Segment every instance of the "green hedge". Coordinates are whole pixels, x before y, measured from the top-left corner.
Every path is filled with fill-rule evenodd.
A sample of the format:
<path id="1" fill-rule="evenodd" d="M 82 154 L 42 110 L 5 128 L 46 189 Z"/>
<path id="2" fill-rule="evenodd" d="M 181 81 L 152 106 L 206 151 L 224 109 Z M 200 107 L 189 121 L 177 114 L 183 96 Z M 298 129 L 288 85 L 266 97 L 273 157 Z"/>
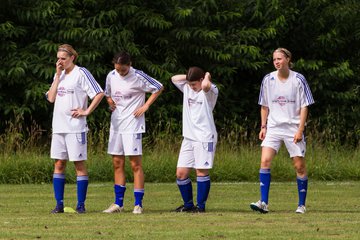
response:
<path id="1" fill-rule="evenodd" d="M 48 89 L 55 71 L 56 51 L 59 43 L 70 43 L 79 53 L 78 64 L 89 69 L 103 87 L 106 74 L 113 68 L 111 61 L 114 52 L 124 49 L 132 53 L 134 67 L 141 69 L 162 82 L 166 89 L 147 114 L 149 127 L 154 129 L 179 131 L 181 115 L 181 94 L 169 81 L 172 74 L 183 73 L 189 66 L 197 65 L 211 72 L 214 81 L 221 90 L 215 112 L 216 123 L 221 133 L 232 131 L 233 126 L 238 126 L 244 135 L 252 135 L 259 125 L 258 93 L 262 78 L 267 72 L 272 71 L 272 51 L 280 46 L 288 48 L 294 55 L 295 71 L 300 71 L 307 78 L 316 102 L 310 109 L 311 128 L 325 135 L 323 139 L 330 139 L 344 145 L 358 146 L 360 139 L 360 100 L 359 96 L 360 82 L 360 57 L 356 47 L 360 39 L 360 2 L 355 0 L 315 0 L 309 1 L 287 0 L 246 0 L 242 1 L 234 0 L 162 0 L 154 1 L 132 0 L 3 0 L 0 10 L 0 51 L 1 55 L 0 76 L 0 134 L 6 130 L 7 121 L 13 122 L 18 116 L 23 117 L 27 128 L 34 121 L 47 131 L 51 128 L 52 105 L 44 99 L 44 94 Z M 109 116 L 104 101 L 88 120 L 91 129 L 96 130 Z"/>

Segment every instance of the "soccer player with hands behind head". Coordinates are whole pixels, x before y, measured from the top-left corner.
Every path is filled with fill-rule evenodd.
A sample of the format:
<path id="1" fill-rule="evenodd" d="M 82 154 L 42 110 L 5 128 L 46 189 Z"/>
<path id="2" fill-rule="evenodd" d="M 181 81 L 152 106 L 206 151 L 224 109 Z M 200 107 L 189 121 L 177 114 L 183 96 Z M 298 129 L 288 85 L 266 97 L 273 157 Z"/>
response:
<path id="1" fill-rule="evenodd" d="M 129 157 L 131 166 L 134 176 L 134 194 L 135 200 L 133 214 L 139 214 L 143 213 L 143 207 L 142 202 L 144 194 L 144 174 L 142 166 L 142 135 L 145 131 L 145 113 L 161 93 L 164 90 L 162 84 L 141 71 L 136 69 L 131 66 L 131 58 L 129 54 L 125 52 L 118 52 L 113 59 L 114 69 L 107 76 L 106 81 L 105 94 L 111 113 L 111 120 L 110 133 L 108 147 L 108 153 L 112 156 L 114 171 L 114 184 L 115 202 L 102 212 L 109 213 L 116 213 L 124 211 L 123 201 L 126 188 L 125 163 L 125 156 Z M 146 93 L 151 93 L 150 97 L 145 101 Z"/>
<path id="2" fill-rule="evenodd" d="M 56 72 L 51 86 L 49 90 L 46 94 L 48 101 L 54 104 L 52 127 L 51 158 L 55 159 L 53 179 L 54 194 L 57 203 L 55 208 L 52 213 L 64 213 L 64 200 L 65 172 L 67 160 L 73 161 L 75 165 L 77 180 L 77 195 L 78 201 L 76 209 L 77 213 L 85 213 L 85 205 L 88 183 L 88 175 L 85 163 L 87 156 L 87 144 L 86 135 L 88 130 L 87 126 L 86 117 L 97 107 L 104 95 L 103 91 L 92 75 L 86 68 L 75 65 L 75 61 L 78 55 L 72 46 L 66 44 L 58 46 L 56 68 Z M 88 107 L 88 97 L 92 99 L 91 103 Z"/>
<path id="3" fill-rule="evenodd" d="M 176 175 L 177 179 L 177 184 L 183 200 L 183 205 L 174 210 L 177 212 L 205 212 L 205 206 L 210 189 L 210 180 L 209 171 L 213 166 L 215 151 L 217 140 L 217 133 L 213 116 L 213 112 L 218 96 L 218 89 L 215 85 L 211 83 L 211 76 L 209 72 L 204 72 L 200 67 L 190 67 L 186 75 L 174 75 L 171 79 L 174 84 L 183 94 L 183 121 L 182 125 L 183 139 L 177 165 Z M 197 182 L 197 205 L 195 206 L 193 202 L 193 196 L 192 183 L 189 175 L 193 168 L 196 170 Z"/>
<path id="4" fill-rule="evenodd" d="M 314 100 L 307 82 L 303 75 L 290 69 L 292 66 L 292 55 L 286 48 L 278 48 L 273 53 L 273 63 L 276 70 L 266 75 L 263 80 L 260 91 L 259 100 L 261 119 L 261 128 L 258 139 L 262 140 L 262 148 L 260 174 L 259 172 L 261 200 L 250 204 L 251 209 L 264 213 L 268 213 L 268 201 L 271 177 L 270 169 L 272 161 L 280 147 L 283 141 L 291 157 L 296 171 L 299 200 L 296 213 L 304 214 L 306 210 L 305 203 L 307 191 L 308 180 L 305 163 L 305 156 L 306 146 L 304 133 L 306 120 L 308 115 L 308 106 L 314 103 Z"/>

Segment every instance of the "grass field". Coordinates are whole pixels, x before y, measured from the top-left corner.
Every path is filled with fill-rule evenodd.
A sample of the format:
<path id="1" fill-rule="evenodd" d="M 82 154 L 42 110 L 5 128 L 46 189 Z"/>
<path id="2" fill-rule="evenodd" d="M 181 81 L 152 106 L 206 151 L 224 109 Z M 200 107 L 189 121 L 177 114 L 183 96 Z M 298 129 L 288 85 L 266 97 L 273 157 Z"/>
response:
<path id="1" fill-rule="evenodd" d="M 296 183 L 272 183 L 270 195 L 270 213 L 265 215 L 250 211 L 249 203 L 258 200 L 258 183 L 244 183 L 213 183 L 210 194 L 206 214 L 173 213 L 169 211 L 175 208 L 181 203 L 180 196 L 175 183 L 147 183 L 144 201 L 144 207 L 145 211 L 143 215 L 135 215 L 131 213 L 133 202 L 132 184 L 128 184 L 128 188 L 125 197 L 125 206 L 126 212 L 118 214 L 105 214 L 101 213 L 113 200 L 112 183 L 90 183 L 87 201 L 87 213 L 82 215 L 68 213 L 53 215 L 49 213 L 54 206 L 52 186 L 48 184 L 29 185 L 0 185 L 0 239 L 359 239 L 360 213 L 360 182 L 310 182 L 307 203 L 308 212 L 304 215 L 294 214 L 297 203 Z M 76 186 L 68 183 L 65 190 L 65 206 L 75 207 L 76 201 Z"/>

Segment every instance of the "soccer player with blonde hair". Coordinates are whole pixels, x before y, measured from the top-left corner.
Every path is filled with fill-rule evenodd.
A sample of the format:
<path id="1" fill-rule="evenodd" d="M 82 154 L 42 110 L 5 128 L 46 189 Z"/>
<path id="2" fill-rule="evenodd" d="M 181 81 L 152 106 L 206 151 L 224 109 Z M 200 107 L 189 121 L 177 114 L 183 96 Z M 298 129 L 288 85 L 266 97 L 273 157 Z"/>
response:
<path id="1" fill-rule="evenodd" d="M 85 163 L 87 156 L 87 142 L 86 135 L 88 130 L 86 117 L 93 112 L 103 98 L 104 94 L 102 89 L 91 74 L 86 68 L 78 66 L 74 63 L 78 56 L 78 54 L 72 46 L 68 44 L 58 46 L 56 68 L 56 72 L 51 86 L 49 90 L 46 94 L 48 101 L 54 104 L 52 127 L 51 158 L 55 160 L 54 166 L 53 183 L 55 198 L 57 203 L 55 208 L 52 213 L 64 213 L 64 200 L 65 172 L 67 160 L 74 162 L 77 176 L 77 193 L 78 201 L 76 209 L 77 213 L 85 213 L 85 205 L 88 183 L 88 174 Z M 92 99 L 91 103 L 88 107 L 88 98 Z"/>
<path id="2" fill-rule="evenodd" d="M 296 171 L 299 201 L 296 213 L 304 214 L 306 210 L 305 203 L 307 191 L 308 179 L 306 170 L 305 159 L 306 144 L 304 134 L 306 121 L 308 114 L 308 106 L 314 103 L 313 97 L 305 77 L 301 74 L 292 70 L 292 55 L 286 48 L 278 48 L 273 53 L 273 63 L 276 70 L 266 75 L 263 79 L 258 102 L 261 107 L 260 113 L 261 117 L 261 127 L 258 139 L 262 140 L 262 149 L 260 170 L 259 174 L 261 199 L 259 201 L 250 204 L 251 209 L 264 213 L 268 213 L 268 202 L 271 177 L 271 164 L 283 141 L 292 159 Z"/>

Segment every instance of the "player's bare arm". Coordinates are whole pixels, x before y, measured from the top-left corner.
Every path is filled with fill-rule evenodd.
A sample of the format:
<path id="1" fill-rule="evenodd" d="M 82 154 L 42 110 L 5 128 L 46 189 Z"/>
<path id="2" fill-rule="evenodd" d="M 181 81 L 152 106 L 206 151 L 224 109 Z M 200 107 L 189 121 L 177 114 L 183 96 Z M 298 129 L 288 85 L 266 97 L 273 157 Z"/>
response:
<path id="1" fill-rule="evenodd" d="M 207 72 L 206 71 L 205 76 L 201 83 L 201 87 L 204 92 L 208 92 L 210 90 L 211 86 L 211 76 L 209 72 Z"/>
<path id="2" fill-rule="evenodd" d="M 56 97 L 58 85 L 60 81 L 61 71 L 62 73 L 63 67 L 61 64 L 60 60 L 59 59 L 56 63 L 56 74 L 53 82 L 48 92 L 47 93 L 47 98 L 49 102 L 54 103 Z"/>
<path id="3" fill-rule="evenodd" d="M 184 74 L 178 74 L 180 75 L 175 75 L 171 77 L 172 82 L 186 81 L 186 75 Z"/>
<path id="4" fill-rule="evenodd" d="M 267 127 L 267 119 L 269 112 L 269 108 L 265 106 L 261 106 L 260 114 L 261 116 L 261 127 L 259 135 L 259 139 L 262 140 L 264 140 L 266 135 Z"/>
<path id="5" fill-rule="evenodd" d="M 144 105 L 139 108 L 134 112 L 134 116 L 137 117 L 138 117 L 144 114 L 155 101 L 162 92 L 164 88 L 163 86 L 159 91 L 156 92 L 151 94 L 151 95 L 145 103 Z"/>
<path id="6" fill-rule="evenodd" d="M 300 122 L 298 130 L 296 133 L 294 137 L 294 142 L 296 143 L 301 141 L 303 136 L 303 134 L 305 127 L 305 123 L 307 118 L 308 112 L 308 107 L 304 107 L 300 109 Z"/>
<path id="7" fill-rule="evenodd" d="M 72 109 L 72 117 L 77 118 L 84 116 L 86 116 L 90 115 L 93 111 L 99 104 L 104 96 L 104 94 L 105 93 L 101 92 L 94 97 L 89 106 L 86 110 L 80 108 L 76 109 Z"/>

